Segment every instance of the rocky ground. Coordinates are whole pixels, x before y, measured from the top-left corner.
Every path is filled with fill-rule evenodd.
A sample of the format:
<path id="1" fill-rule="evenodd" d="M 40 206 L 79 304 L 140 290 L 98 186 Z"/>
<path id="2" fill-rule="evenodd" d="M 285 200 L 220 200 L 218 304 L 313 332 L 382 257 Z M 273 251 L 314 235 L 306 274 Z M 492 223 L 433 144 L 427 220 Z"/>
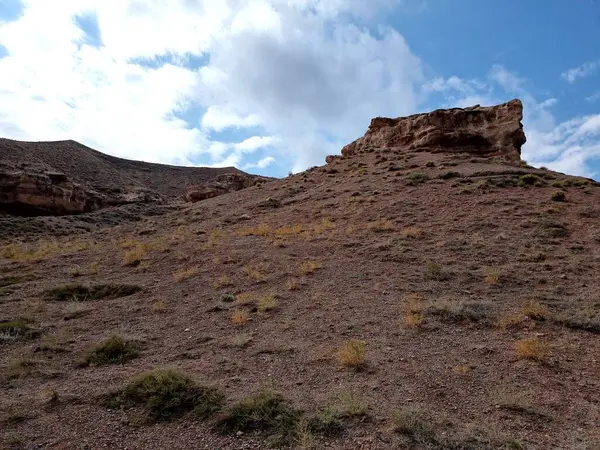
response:
<path id="1" fill-rule="evenodd" d="M 385 142 L 302 173 L 193 204 L 180 205 L 165 214 L 74 235 L 34 240 L 4 239 L 0 253 L 1 384 L 0 419 L 6 448 L 241 449 L 285 448 L 380 449 L 600 449 L 600 281 L 600 185 L 594 181 L 527 166 L 512 155 L 442 152 L 435 150 L 385 148 Z"/>

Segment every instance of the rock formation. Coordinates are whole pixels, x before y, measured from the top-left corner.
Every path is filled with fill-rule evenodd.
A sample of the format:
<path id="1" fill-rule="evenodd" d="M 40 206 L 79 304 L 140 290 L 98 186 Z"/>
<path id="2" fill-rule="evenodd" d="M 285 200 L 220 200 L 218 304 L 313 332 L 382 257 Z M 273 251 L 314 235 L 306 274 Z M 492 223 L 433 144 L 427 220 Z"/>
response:
<path id="1" fill-rule="evenodd" d="M 371 152 L 377 149 L 390 149 L 404 151 L 420 151 L 457 153 L 462 152 L 471 153 L 478 156 L 501 156 L 515 160 L 520 159 L 521 147 L 526 140 L 521 121 L 523 116 L 523 107 L 520 100 L 516 99 L 507 103 L 490 107 L 475 106 L 467 108 L 439 109 L 432 112 L 394 119 L 379 117 L 373 119 L 366 134 L 342 149 L 342 157 L 346 158 L 360 153 Z"/>
<path id="2" fill-rule="evenodd" d="M 215 180 L 206 183 L 189 186 L 184 196 L 185 200 L 189 202 L 196 202 L 246 188 L 256 184 L 256 183 L 267 180 L 266 178 L 237 173 L 218 175 Z"/>

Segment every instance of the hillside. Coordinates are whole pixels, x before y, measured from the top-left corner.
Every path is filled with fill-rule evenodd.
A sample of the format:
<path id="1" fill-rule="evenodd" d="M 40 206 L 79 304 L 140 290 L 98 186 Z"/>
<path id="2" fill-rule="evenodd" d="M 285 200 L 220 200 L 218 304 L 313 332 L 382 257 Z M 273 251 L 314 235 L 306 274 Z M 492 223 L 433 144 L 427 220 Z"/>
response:
<path id="1" fill-rule="evenodd" d="M 328 164 L 301 173 L 181 207 L 166 214 L 82 234 L 26 241 L 5 237 L 0 252 L 0 317 L 2 329 L 0 424 L 6 431 L 5 443 L 16 448 L 182 448 L 263 449 L 275 447 L 313 449 L 600 449 L 600 183 L 529 166 L 518 158 L 523 139 L 520 101 L 496 107 L 441 110 L 404 119 L 374 119 L 365 136 L 328 159 Z"/>

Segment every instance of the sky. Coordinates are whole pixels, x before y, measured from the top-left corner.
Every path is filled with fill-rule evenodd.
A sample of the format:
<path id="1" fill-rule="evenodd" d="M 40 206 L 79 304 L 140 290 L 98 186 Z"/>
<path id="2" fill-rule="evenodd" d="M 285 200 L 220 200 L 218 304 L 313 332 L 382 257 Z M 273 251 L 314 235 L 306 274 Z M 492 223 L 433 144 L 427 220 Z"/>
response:
<path id="1" fill-rule="evenodd" d="M 31 141 L 72 139 L 106 153 L 125 158 L 177 165 L 234 166 L 249 172 L 278 177 L 324 163 L 326 154 L 339 154 L 343 146 L 364 134 L 372 117 L 380 116 L 396 117 L 448 107 L 497 104 L 518 97 L 524 102 L 524 124 L 527 140 L 521 156 L 531 164 L 600 180 L 600 0 L 497 1 L 463 0 L 0 0 L 0 137 Z"/>

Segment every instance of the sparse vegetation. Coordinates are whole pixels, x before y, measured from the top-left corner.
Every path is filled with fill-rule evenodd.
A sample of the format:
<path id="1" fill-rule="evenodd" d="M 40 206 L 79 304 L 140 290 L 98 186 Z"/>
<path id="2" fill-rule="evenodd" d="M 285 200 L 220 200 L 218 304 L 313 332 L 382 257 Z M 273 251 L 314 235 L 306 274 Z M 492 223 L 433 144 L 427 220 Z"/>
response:
<path id="1" fill-rule="evenodd" d="M 264 295 L 260 297 L 257 303 L 257 308 L 259 312 L 263 313 L 271 310 L 277 308 L 277 303 L 276 296 L 272 294 Z"/>
<path id="2" fill-rule="evenodd" d="M 541 321 L 545 320 L 550 319 L 551 315 L 550 311 L 543 305 L 539 301 L 531 300 L 524 303 L 522 309 L 523 315 L 531 319 Z"/>
<path id="3" fill-rule="evenodd" d="M 114 284 L 102 284 L 87 286 L 75 284 L 66 285 L 50 289 L 43 292 L 43 296 L 48 300 L 65 301 L 82 301 L 106 299 L 111 299 L 128 296 L 139 292 L 142 288 L 136 285 Z"/>
<path id="4" fill-rule="evenodd" d="M 533 174 L 526 174 L 519 177 L 519 186 L 525 187 L 528 186 L 541 186 L 545 185 L 545 184 L 544 180 L 537 175 Z"/>
<path id="5" fill-rule="evenodd" d="M 294 277 L 286 282 L 286 286 L 288 290 L 293 291 L 299 289 L 298 282 Z"/>
<path id="6" fill-rule="evenodd" d="M 421 327 L 424 321 L 424 317 L 422 313 L 411 311 L 406 311 L 403 316 L 405 327 L 416 329 Z"/>
<path id="7" fill-rule="evenodd" d="M 535 337 L 528 337 L 530 338 L 525 338 L 518 341 L 514 344 L 516 355 L 518 359 L 529 359 L 539 361 L 543 361 L 546 357 L 548 353 L 548 349 L 547 345 L 539 340 Z"/>
<path id="8" fill-rule="evenodd" d="M 168 309 L 168 303 L 164 300 L 156 300 L 158 301 L 154 301 L 151 305 L 151 311 L 158 314 L 166 312 Z"/>
<path id="9" fill-rule="evenodd" d="M 195 276 L 196 275 L 200 272 L 200 271 L 199 267 L 195 266 L 197 267 L 192 267 L 187 269 L 183 269 L 178 271 L 173 272 L 173 277 L 176 282 L 180 282 Z"/>
<path id="10" fill-rule="evenodd" d="M 551 200 L 553 201 L 562 202 L 566 201 L 566 195 L 564 191 L 554 191 L 551 195 Z"/>
<path id="11" fill-rule="evenodd" d="M 233 314 L 231 319 L 233 324 L 238 326 L 243 325 L 247 323 L 249 319 L 249 313 L 245 310 L 234 310 Z"/>
<path id="12" fill-rule="evenodd" d="M 119 364 L 123 364 L 139 356 L 139 344 L 134 341 L 126 340 L 120 336 L 114 335 L 96 345 L 88 351 L 84 358 L 85 365 L 96 365 Z"/>
<path id="13" fill-rule="evenodd" d="M 16 320 L 0 321 L 0 342 L 5 341 L 11 341 L 16 339 L 25 338 L 23 339 L 33 338 L 39 335 L 39 330 L 37 330 L 29 320 L 25 319 L 14 319 Z"/>
<path id="14" fill-rule="evenodd" d="M 400 235 L 404 238 L 418 239 L 421 238 L 423 233 L 421 229 L 417 227 L 412 226 L 404 228 L 400 231 Z"/>
<path id="15" fill-rule="evenodd" d="M 357 369 L 362 367 L 365 362 L 366 346 L 366 342 L 361 340 L 347 340 L 338 352 L 338 358 L 341 364 L 345 366 Z"/>
<path id="16" fill-rule="evenodd" d="M 224 294 L 220 296 L 220 301 L 224 302 L 225 303 L 232 303 L 236 301 L 236 299 L 234 295 L 232 294 Z"/>
<path id="17" fill-rule="evenodd" d="M 123 265 L 129 267 L 134 267 L 139 265 L 145 257 L 147 253 L 147 250 L 145 246 L 140 245 L 124 252 L 123 259 Z"/>
<path id="18" fill-rule="evenodd" d="M 137 408 L 143 419 L 148 422 L 169 421 L 191 412 L 199 418 L 206 418 L 219 411 L 224 403 L 225 396 L 216 389 L 198 384 L 184 373 L 173 370 L 156 370 L 139 375 L 117 392 L 107 397 L 103 403 L 110 408 Z"/>
<path id="19" fill-rule="evenodd" d="M 227 434 L 257 430 L 266 431 L 272 435 L 273 444 L 279 446 L 288 446 L 294 444 L 297 438 L 297 431 L 302 413 L 291 405 L 281 394 L 270 390 L 264 390 L 252 396 L 244 399 L 228 409 L 216 425 L 217 430 Z"/>
<path id="20" fill-rule="evenodd" d="M 387 232 L 392 231 L 396 228 L 391 220 L 385 220 L 381 219 L 373 222 L 368 223 L 368 228 L 373 231 L 378 232 Z"/>
<path id="21" fill-rule="evenodd" d="M 241 230 L 240 234 L 243 236 L 266 236 L 270 235 L 273 231 L 272 231 L 271 227 L 265 224 L 259 224 L 257 227 L 253 228 L 246 228 Z"/>
<path id="22" fill-rule="evenodd" d="M 500 280 L 501 272 L 499 268 L 497 267 L 489 267 L 485 269 L 485 278 L 484 278 L 486 283 L 492 285 L 498 284 Z"/>
<path id="23" fill-rule="evenodd" d="M 469 302 L 442 300 L 439 300 L 428 305 L 425 311 L 425 315 L 431 315 L 436 317 L 441 321 L 447 323 L 456 323 L 475 322 L 488 325 L 492 324 L 495 318 L 495 309 L 493 304 L 485 302 Z"/>
<path id="24" fill-rule="evenodd" d="M 5 375 L 8 380 L 15 379 L 25 378 L 30 376 L 34 374 L 39 365 L 38 361 L 29 358 L 21 357 L 16 358 L 8 360 L 7 369 Z"/>
<path id="25" fill-rule="evenodd" d="M 300 266 L 300 272 L 304 275 L 308 275 L 313 273 L 318 269 L 322 267 L 322 263 L 315 261 L 304 261 Z"/>
<path id="26" fill-rule="evenodd" d="M 432 440 L 434 436 L 434 428 L 430 421 L 422 411 L 420 410 L 409 408 L 404 408 L 394 411 L 393 418 L 394 430 L 399 433 L 407 435 L 413 438 L 418 442 L 428 442 Z"/>
<path id="27" fill-rule="evenodd" d="M 440 264 L 433 262 L 428 264 L 425 274 L 425 279 L 427 280 L 440 281 L 444 281 L 449 279 L 449 273 L 445 272 Z"/>
<path id="28" fill-rule="evenodd" d="M 255 281 L 260 282 L 265 282 L 268 278 L 266 274 L 262 272 L 259 268 L 256 268 L 250 265 L 247 265 L 244 267 L 244 271 L 247 277 Z"/>
<path id="29" fill-rule="evenodd" d="M 426 175 L 421 173 L 416 172 L 409 175 L 407 182 L 407 186 L 408 185 L 412 186 L 424 183 L 430 178 Z"/>

